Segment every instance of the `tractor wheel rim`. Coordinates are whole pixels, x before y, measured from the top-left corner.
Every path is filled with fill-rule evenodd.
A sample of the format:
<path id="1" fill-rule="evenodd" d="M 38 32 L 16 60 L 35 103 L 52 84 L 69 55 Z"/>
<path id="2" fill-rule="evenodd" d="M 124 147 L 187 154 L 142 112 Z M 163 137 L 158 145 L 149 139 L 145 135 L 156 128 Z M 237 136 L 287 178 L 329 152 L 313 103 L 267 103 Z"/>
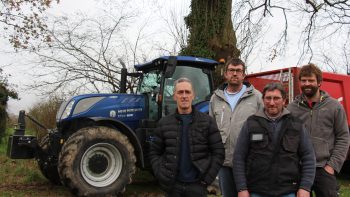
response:
<path id="1" fill-rule="evenodd" d="M 119 176 L 121 172 L 123 165 L 123 160 L 120 152 L 114 145 L 107 143 L 98 143 L 88 148 L 83 155 L 82 158 L 80 167 L 81 173 L 85 181 L 91 185 L 97 187 L 104 187 L 109 185 L 113 183 Z"/>

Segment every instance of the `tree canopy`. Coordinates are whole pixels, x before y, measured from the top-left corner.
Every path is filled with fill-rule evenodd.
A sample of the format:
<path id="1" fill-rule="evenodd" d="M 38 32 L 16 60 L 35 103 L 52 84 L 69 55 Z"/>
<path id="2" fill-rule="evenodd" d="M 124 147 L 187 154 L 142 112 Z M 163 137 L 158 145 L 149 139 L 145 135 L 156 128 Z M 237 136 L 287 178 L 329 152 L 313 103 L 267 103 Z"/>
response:
<path id="1" fill-rule="evenodd" d="M 2 32 L 3 36 L 7 38 L 12 45 L 16 48 L 22 48 L 27 49 L 28 47 L 32 47 L 31 42 L 35 40 L 38 40 L 42 42 L 47 42 L 51 41 L 51 37 L 47 32 L 47 25 L 44 18 L 45 11 L 52 5 L 53 0 L 0 0 L 0 22 L 2 25 L 3 30 Z M 55 0 L 55 2 L 59 3 L 59 0 Z"/>
<path id="2" fill-rule="evenodd" d="M 7 103 L 9 99 L 9 98 L 18 99 L 18 95 L 16 91 L 10 87 L 10 86 L 8 83 L 8 77 L 4 74 L 2 69 L 0 69 L 0 142 L 1 144 L 1 139 L 4 135 L 6 130 L 7 122 L 7 118 L 8 116 L 6 111 Z"/>

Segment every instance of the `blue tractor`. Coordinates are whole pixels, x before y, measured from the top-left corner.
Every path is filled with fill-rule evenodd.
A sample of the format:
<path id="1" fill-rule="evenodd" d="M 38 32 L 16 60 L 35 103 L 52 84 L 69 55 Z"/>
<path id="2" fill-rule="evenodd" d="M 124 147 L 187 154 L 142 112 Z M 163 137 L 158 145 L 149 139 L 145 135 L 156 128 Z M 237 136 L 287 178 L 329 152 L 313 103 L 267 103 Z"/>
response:
<path id="1" fill-rule="evenodd" d="M 43 175 L 55 184 L 65 184 L 75 196 L 98 196 L 115 195 L 124 191 L 127 184 L 131 183 L 133 175 L 138 167 L 142 169 L 149 169 L 149 162 L 147 156 L 147 150 L 152 137 L 152 133 L 158 120 L 162 117 L 174 112 L 177 106 L 173 99 L 174 81 L 181 77 L 187 77 L 193 82 L 195 93 L 194 105 L 201 111 L 208 112 L 208 101 L 213 90 L 213 82 L 212 73 L 218 62 L 208 59 L 184 56 L 168 56 L 158 58 L 145 64 L 135 65 L 136 73 L 128 73 L 126 69 L 122 69 L 120 88 L 120 93 L 110 94 L 88 94 L 76 96 L 63 103 L 58 111 L 56 116 L 57 128 L 52 130 L 48 130 L 48 134 L 39 141 L 35 136 L 25 135 L 25 116 L 40 125 L 37 121 L 21 111 L 18 120 L 18 125 L 13 135 L 9 137 L 8 156 L 14 159 L 28 159 L 35 158 Z M 135 95 L 126 93 L 126 82 L 127 76 L 137 77 L 139 81 Z"/>

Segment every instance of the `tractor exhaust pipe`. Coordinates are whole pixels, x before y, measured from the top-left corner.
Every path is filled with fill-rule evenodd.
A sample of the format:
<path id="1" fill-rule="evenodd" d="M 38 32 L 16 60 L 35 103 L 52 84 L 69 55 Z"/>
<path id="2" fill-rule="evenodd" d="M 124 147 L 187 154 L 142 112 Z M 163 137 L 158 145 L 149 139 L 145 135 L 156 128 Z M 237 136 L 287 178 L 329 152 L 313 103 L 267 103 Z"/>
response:
<path id="1" fill-rule="evenodd" d="M 121 71 L 120 87 L 119 90 L 120 93 L 126 93 L 126 89 L 127 75 L 127 70 L 126 68 L 122 68 Z"/>

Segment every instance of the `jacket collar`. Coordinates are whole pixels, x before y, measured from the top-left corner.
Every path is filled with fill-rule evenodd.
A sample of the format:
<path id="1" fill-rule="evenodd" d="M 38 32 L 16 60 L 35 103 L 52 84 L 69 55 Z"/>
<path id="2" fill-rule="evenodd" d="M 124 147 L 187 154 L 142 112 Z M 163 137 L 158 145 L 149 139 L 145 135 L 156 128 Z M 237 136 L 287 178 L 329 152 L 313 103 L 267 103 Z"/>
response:
<path id="1" fill-rule="evenodd" d="M 221 90 L 224 91 L 228 84 L 229 83 L 225 83 L 223 84 L 217 88 L 219 89 L 217 90 Z M 251 84 L 247 81 L 244 81 L 243 84 L 246 85 L 247 89 L 251 87 L 253 85 Z"/>
<path id="2" fill-rule="evenodd" d="M 261 117 L 265 119 L 270 120 L 270 119 L 266 114 L 264 110 L 264 108 L 260 107 L 256 113 L 255 114 L 256 116 Z M 283 117 L 290 114 L 290 112 L 287 108 L 283 107 L 282 113 L 278 119 L 279 120 Z"/>
<path id="3" fill-rule="evenodd" d="M 303 94 L 301 94 L 297 96 L 296 95 L 295 101 L 296 99 L 297 103 L 301 104 L 308 105 L 307 102 L 308 102 L 306 97 L 305 94 L 301 93 Z M 330 97 L 328 93 L 322 90 L 320 90 L 320 99 L 319 103 L 321 103 L 325 101 L 326 99 Z"/>
<path id="4" fill-rule="evenodd" d="M 219 97 L 220 97 L 224 100 L 226 100 L 226 98 L 224 94 L 224 91 L 228 84 L 226 83 L 225 83 L 219 87 L 215 90 L 214 94 L 218 96 Z M 245 92 L 243 93 L 242 98 L 247 96 L 253 93 L 254 87 L 254 86 L 247 81 L 244 81 L 243 84 L 247 87 Z"/>
<path id="5" fill-rule="evenodd" d="M 192 110 L 191 114 L 193 118 L 194 120 L 195 118 L 199 112 L 192 104 Z M 181 114 L 178 113 L 178 109 L 176 107 L 175 115 L 176 119 L 181 120 Z"/>

